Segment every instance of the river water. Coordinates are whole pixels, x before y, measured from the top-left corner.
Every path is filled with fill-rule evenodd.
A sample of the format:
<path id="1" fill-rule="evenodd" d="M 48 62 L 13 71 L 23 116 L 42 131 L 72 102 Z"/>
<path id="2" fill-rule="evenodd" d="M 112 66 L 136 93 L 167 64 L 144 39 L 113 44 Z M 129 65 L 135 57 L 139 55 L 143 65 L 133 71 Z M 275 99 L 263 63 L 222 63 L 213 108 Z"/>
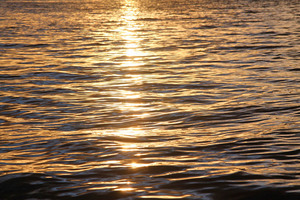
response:
<path id="1" fill-rule="evenodd" d="M 300 52 L 300 5 L 298 1 L 204 0 L 51 0 L 0 0 L 0 200 L 44 199 L 121 200 L 144 199 L 231 200 L 300 200 L 300 194 Z"/>

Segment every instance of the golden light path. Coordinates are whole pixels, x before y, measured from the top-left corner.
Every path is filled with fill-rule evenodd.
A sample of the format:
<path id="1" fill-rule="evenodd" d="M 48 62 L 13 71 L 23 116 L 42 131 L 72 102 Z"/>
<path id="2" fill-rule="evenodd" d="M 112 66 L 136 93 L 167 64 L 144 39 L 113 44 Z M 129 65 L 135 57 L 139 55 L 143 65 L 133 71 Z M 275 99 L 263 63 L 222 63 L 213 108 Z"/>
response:
<path id="1" fill-rule="evenodd" d="M 144 77 L 136 72 L 145 64 L 143 59 L 148 55 L 142 51 L 140 45 L 142 38 L 139 38 L 136 32 L 139 28 L 135 21 L 139 12 L 138 8 L 134 0 L 125 0 L 122 9 L 122 16 L 120 20 L 124 26 L 119 27 L 115 32 L 119 33 L 122 41 L 125 41 L 124 48 L 123 46 L 124 51 L 122 56 L 124 57 L 119 64 L 121 70 L 132 71 L 136 73 L 128 73 L 123 79 L 124 82 L 123 85 L 137 86 L 142 84 L 145 77 Z M 119 89 L 118 94 L 119 98 L 125 100 L 132 100 L 129 102 L 116 103 L 115 106 L 119 109 L 124 112 L 128 112 L 132 111 L 134 112 L 139 111 L 139 116 L 135 116 L 142 118 L 146 116 L 145 103 L 139 103 L 131 101 L 137 99 L 138 100 L 143 97 L 142 93 L 138 91 L 127 90 Z M 125 136 L 128 134 L 128 130 L 124 131 Z"/>
<path id="2" fill-rule="evenodd" d="M 145 95 L 142 91 L 137 90 L 136 87 L 140 87 L 144 82 L 155 77 L 149 77 L 143 74 L 137 73 L 147 64 L 145 58 L 152 56 L 143 51 L 141 46 L 143 38 L 141 36 L 139 30 L 143 28 L 143 24 L 138 24 L 137 20 L 139 13 L 139 8 L 136 1 L 132 0 L 124 0 L 122 8 L 122 16 L 119 23 L 124 25 L 119 27 L 114 32 L 118 40 L 124 41 L 123 48 L 119 51 L 116 52 L 116 56 L 122 58 L 117 61 L 120 71 L 125 71 L 126 73 L 121 76 L 118 83 L 123 86 L 116 90 L 111 91 L 111 96 L 112 96 L 121 100 L 110 105 L 121 112 L 123 114 L 139 119 L 146 118 L 149 114 L 149 104 L 142 101 Z M 107 161 L 101 162 L 101 165 L 108 166 L 126 168 L 131 171 L 137 171 L 142 168 L 161 164 L 159 163 L 141 159 L 141 155 L 145 154 L 146 149 L 154 145 L 159 145 L 148 142 L 140 142 L 146 136 L 159 134 L 158 132 L 153 130 L 147 130 L 138 125 L 132 125 L 131 127 L 115 129 L 100 130 L 92 133 L 95 135 L 99 135 L 118 138 L 116 142 L 121 155 L 125 156 L 123 160 Z M 116 183 L 100 183 L 106 185 L 111 185 L 103 189 L 109 189 L 121 192 L 143 192 L 152 188 L 142 187 L 138 186 L 141 182 L 145 182 L 150 177 L 140 177 L 130 173 L 127 178 L 116 181 Z M 151 198 L 180 199 L 191 195 L 182 196 L 179 194 L 165 195 L 157 194 L 154 190 L 148 195 L 143 195 L 139 198 L 147 199 Z M 90 182 L 91 186 L 96 183 Z M 94 188 L 95 190 L 104 188 Z M 134 88 L 133 90 L 129 88 Z"/>
<path id="3" fill-rule="evenodd" d="M 122 8 L 123 13 L 121 19 L 120 19 L 124 26 L 118 28 L 117 32 L 119 32 L 122 40 L 125 41 L 124 49 L 124 53 L 125 59 L 120 63 L 120 67 L 130 71 L 138 71 L 140 67 L 144 65 L 143 57 L 147 55 L 139 49 L 141 49 L 140 45 L 141 39 L 137 35 L 137 29 L 139 28 L 135 21 L 139 12 L 136 1 L 132 0 L 124 0 Z M 138 118 L 144 118 L 147 114 L 145 108 L 142 103 L 136 103 L 131 101 L 127 102 L 125 101 L 127 100 L 136 100 L 140 99 L 144 96 L 138 91 L 126 90 L 119 90 L 120 99 L 121 98 L 126 100 L 120 104 L 118 102 L 116 106 L 123 112 L 139 111 Z M 134 127 L 123 129 L 113 131 L 117 136 L 126 137 L 137 137 L 141 136 L 146 135 L 146 131 L 139 127 Z M 136 85 L 142 84 L 144 77 L 138 73 L 131 74 L 129 73 L 126 79 L 127 84 Z M 136 143 L 122 143 L 122 151 L 133 152 L 137 150 L 138 148 Z M 131 162 L 126 165 L 132 168 L 140 167 L 145 165 L 134 162 Z M 130 191 L 134 188 L 127 187 L 122 189 L 125 191 Z"/>
<path id="4" fill-rule="evenodd" d="M 147 104 L 141 101 L 143 94 L 138 90 L 131 90 L 126 87 L 133 88 L 143 84 L 145 77 L 137 72 L 145 65 L 144 58 L 148 55 L 142 51 L 140 45 L 142 38 L 139 38 L 136 31 L 140 28 L 136 21 L 139 11 L 135 1 L 133 0 L 123 0 L 122 15 L 119 23 L 124 25 L 119 27 L 114 32 L 116 37 L 120 40 L 125 42 L 121 52 L 116 52 L 116 55 L 121 58 L 117 63 L 121 71 L 125 71 L 129 73 L 123 74 L 119 81 L 120 85 L 125 86 L 111 92 L 112 97 L 122 100 L 110 105 L 121 112 L 123 114 L 139 119 L 147 116 Z M 126 159 L 122 161 L 108 161 L 105 163 L 100 163 L 106 165 L 113 165 L 121 167 L 125 167 L 134 170 L 141 167 L 145 167 L 151 165 L 151 163 L 139 163 L 139 155 L 144 144 L 123 141 L 121 139 L 117 141 L 120 154 L 125 155 Z M 148 133 L 141 127 L 133 125 L 133 127 L 108 130 L 100 130 L 96 132 L 92 134 L 123 138 L 136 138 L 144 136 Z M 111 185 L 110 189 L 123 192 L 137 192 L 141 190 L 133 186 L 140 181 L 129 174 L 126 180 L 120 180 L 117 184 L 107 183 Z M 100 188 L 94 188 L 95 190 Z"/>

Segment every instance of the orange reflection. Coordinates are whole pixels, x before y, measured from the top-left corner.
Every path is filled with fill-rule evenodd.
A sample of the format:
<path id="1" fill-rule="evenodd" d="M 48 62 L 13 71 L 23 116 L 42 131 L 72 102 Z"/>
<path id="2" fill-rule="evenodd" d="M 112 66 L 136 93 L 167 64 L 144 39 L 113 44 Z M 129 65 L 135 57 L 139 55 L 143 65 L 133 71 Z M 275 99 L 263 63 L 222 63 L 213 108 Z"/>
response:
<path id="1" fill-rule="evenodd" d="M 145 52 L 141 51 L 141 47 L 140 45 L 142 38 L 138 36 L 139 25 L 136 22 L 137 16 L 139 13 L 138 7 L 136 1 L 130 0 L 126 0 L 124 1 L 123 10 L 123 15 L 121 19 L 122 23 L 126 25 L 120 28 L 116 31 L 120 32 L 121 38 L 125 42 L 124 49 L 124 55 L 128 58 L 121 63 L 121 67 L 126 67 L 130 69 L 136 69 L 135 67 L 145 64 L 142 58 L 148 55 Z"/>
<path id="2" fill-rule="evenodd" d="M 94 134 L 101 135 L 111 136 L 128 137 L 134 137 L 146 135 L 146 131 L 140 128 L 132 127 L 130 128 L 121 129 L 111 130 L 105 130 L 97 132 L 94 132 Z"/>
<path id="3" fill-rule="evenodd" d="M 130 163 L 129 166 L 132 168 L 138 168 L 145 167 L 150 165 L 152 164 L 138 163 L 132 162 L 134 163 Z"/>
<path id="4" fill-rule="evenodd" d="M 116 191 L 120 191 L 124 192 L 133 191 L 135 190 L 135 188 L 127 187 L 121 187 L 114 190 Z"/>
<path id="5" fill-rule="evenodd" d="M 138 34 L 139 26 L 136 22 L 137 17 L 139 13 L 137 2 L 133 0 L 124 0 L 122 8 L 122 16 L 120 19 L 121 24 L 124 24 L 124 26 L 119 27 L 115 32 L 119 33 L 120 39 L 122 41 L 125 43 L 122 49 L 119 62 L 119 67 L 123 69 L 128 73 L 124 74 L 122 78 L 122 86 L 128 86 L 129 88 L 120 89 L 114 92 L 113 96 L 123 100 L 122 102 L 118 102 L 112 105 L 114 107 L 119 110 L 123 113 L 130 115 L 137 118 L 143 118 L 147 116 L 146 112 L 148 111 L 147 104 L 143 103 L 142 99 L 144 95 L 139 91 L 135 89 L 143 84 L 145 77 L 138 73 L 140 67 L 146 64 L 143 58 L 148 55 L 140 49 L 143 49 L 140 45 L 142 38 Z M 132 130 L 131 133 L 136 133 L 138 132 Z M 134 87 L 134 90 L 130 89 Z M 135 73 L 130 73 L 133 71 Z"/>
<path id="6" fill-rule="evenodd" d="M 166 195 L 147 195 L 143 196 L 139 196 L 142 198 L 147 199 L 181 199 L 192 196 L 193 195 L 182 195 L 178 196 Z"/>

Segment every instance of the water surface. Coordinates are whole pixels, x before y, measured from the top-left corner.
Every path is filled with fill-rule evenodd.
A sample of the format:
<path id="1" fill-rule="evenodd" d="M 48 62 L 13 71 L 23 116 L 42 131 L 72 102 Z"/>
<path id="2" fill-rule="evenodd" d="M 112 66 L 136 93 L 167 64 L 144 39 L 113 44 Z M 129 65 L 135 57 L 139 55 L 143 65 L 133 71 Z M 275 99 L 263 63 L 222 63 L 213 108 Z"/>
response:
<path id="1" fill-rule="evenodd" d="M 95 0 L 91 1 L 67 0 L 1 0 L 0 8 L 0 199 L 97 199 L 101 200 L 120 199 L 124 200 L 139 199 L 238 200 L 296 200 L 300 199 L 300 139 L 299 68 L 300 31 L 299 20 L 300 6 L 298 1 L 202 0 Z"/>

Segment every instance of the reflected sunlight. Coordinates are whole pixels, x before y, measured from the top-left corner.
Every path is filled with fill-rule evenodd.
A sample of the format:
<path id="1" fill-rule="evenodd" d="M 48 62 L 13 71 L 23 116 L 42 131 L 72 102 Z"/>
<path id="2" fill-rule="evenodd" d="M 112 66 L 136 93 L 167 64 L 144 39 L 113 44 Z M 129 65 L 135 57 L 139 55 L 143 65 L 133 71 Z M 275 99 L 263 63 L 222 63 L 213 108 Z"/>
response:
<path id="1" fill-rule="evenodd" d="M 100 136 L 117 137 L 116 144 L 120 152 L 120 154 L 124 156 L 123 162 L 121 163 L 110 162 L 104 163 L 106 166 L 113 165 L 135 169 L 148 166 L 152 164 L 151 162 L 147 164 L 140 162 L 140 157 L 142 150 L 148 145 L 143 138 L 149 133 L 142 127 L 138 127 L 138 125 L 135 121 L 149 116 L 150 107 L 148 103 L 143 101 L 144 93 L 139 89 L 143 84 L 145 80 L 144 75 L 139 73 L 140 69 L 146 64 L 144 59 L 148 56 L 146 52 L 142 51 L 141 42 L 142 44 L 142 38 L 139 31 L 140 27 L 136 22 L 137 16 L 139 13 L 135 0 L 123 0 L 122 16 L 119 20 L 122 25 L 115 30 L 115 33 L 118 33 L 117 37 L 121 42 L 122 47 L 115 52 L 114 53 L 118 62 L 118 69 L 123 72 L 113 84 L 118 86 L 117 89 L 108 91 L 110 96 L 119 100 L 115 102 L 110 102 L 109 106 L 113 108 L 119 114 L 127 118 L 133 122 L 132 126 L 128 128 L 112 129 L 101 130 L 92 132 L 95 135 Z M 112 189 L 116 191 L 127 192 L 137 191 L 137 188 L 134 188 L 131 183 L 134 182 L 132 178 L 127 178 L 128 182 Z"/>
<path id="2" fill-rule="evenodd" d="M 136 1 L 132 0 L 124 0 L 123 2 L 124 4 L 122 8 L 124 15 L 123 13 L 122 19 L 126 21 L 131 21 L 135 19 L 136 19 L 136 15 L 139 13 Z"/>
<path id="3" fill-rule="evenodd" d="M 141 49 L 140 45 L 142 38 L 138 37 L 137 33 L 139 29 L 139 25 L 136 22 L 137 16 L 139 13 L 138 8 L 135 1 L 129 0 L 125 0 L 127 1 L 124 1 L 123 11 L 123 15 L 121 19 L 125 26 L 121 27 L 118 31 L 120 32 L 122 39 L 127 43 L 123 46 L 125 51 L 124 54 L 129 58 L 122 62 L 120 66 L 125 67 L 131 69 L 131 67 L 141 66 L 144 64 L 143 59 L 146 55 L 147 54 L 139 49 Z"/>
<path id="4" fill-rule="evenodd" d="M 141 198 L 146 199 L 181 199 L 192 196 L 193 195 L 183 195 L 179 196 L 163 195 L 143 195 L 145 196 L 140 196 Z"/>
<path id="5" fill-rule="evenodd" d="M 136 189 L 134 188 L 129 187 L 126 187 L 122 188 L 118 188 L 114 190 L 116 191 L 120 191 L 124 192 L 133 191 Z"/>
<path id="6" fill-rule="evenodd" d="M 131 91 L 127 90 L 120 90 L 120 92 L 122 95 L 122 97 L 125 97 L 127 99 L 136 99 L 141 98 L 141 94 L 138 92 Z M 133 80 L 135 80 L 134 78 Z"/>
<path id="7" fill-rule="evenodd" d="M 147 131 L 141 128 L 135 127 L 129 127 L 131 128 L 117 129 L 108 129 L 106 130 L 92 131 L 91 135 L 92 134 L 96 136 L 110 136 L 127 137 L 132 137 L 145 136 Z M 133 147 L 134 144 L 130 144 L 131 146 L 129 147 Z M 126 144 L 125 146 L 127 147 Z"/>
<path id="8" fill-rule="evenodd" d="M 148 104 L 142 102 L 143 94 L 138 90 L 135 89 L 143 84 L 145 77 L 138 72 L 142 66 L 146 64 L 144 58 L 148 55 L 142 51 L 142 47 L 140 46 L 142 38 L 138 35 L 140 27 L 136 22 L 137 16 L 139 14 L 139 10 L 136 1 L 132 0 L 125 0 L 123 3 L 122 12 L 122 16 L 120 20 L 124 26 L 118 27 L 117 32 L 120 33 L 121 40 L 124 41 L 124 46 L 121 57 L 123 58 L 119 62 L 119 66 L 123 69 L 128 72 L 122 79 L 122 84 L 125 85 L 130 86 L 129 89 L 120 89 L 116 92 L 119 94 L 113 95 L 124 101 L 120 102 L 111 105 L 125 114 L 132 114 L 129 116 L 133 116 L 139 118 L 144 118 L 149 115 L 147 113 L 148 109 L 146 108 Z M 130 89 L 134 87 L 134 90 Z"/>
<path id="9" fill-rule="evenodd" d="M 128 165 L 132 168 L 136 168 L 145 167 L 150 165 L 152 164 L 146 163 L 148 164 L 142 163 L 133 163 L 135 162 L 131 163 Z"/>

